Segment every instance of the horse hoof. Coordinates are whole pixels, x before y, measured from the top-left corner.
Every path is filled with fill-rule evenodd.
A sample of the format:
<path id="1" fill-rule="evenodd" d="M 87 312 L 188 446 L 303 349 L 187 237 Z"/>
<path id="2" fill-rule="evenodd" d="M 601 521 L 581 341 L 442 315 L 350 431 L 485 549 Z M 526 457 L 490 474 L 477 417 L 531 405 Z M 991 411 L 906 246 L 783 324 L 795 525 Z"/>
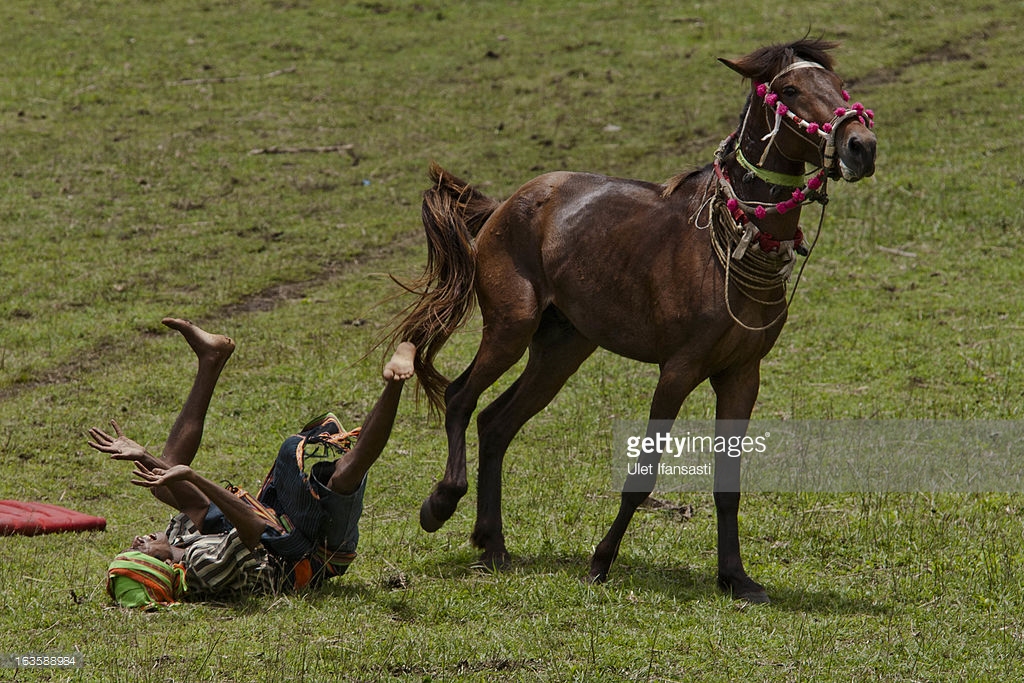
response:
<path id="1" fill-rule="evenodd" d="M 609 572 L 618 553 L 618 544 L 610 542 L 606 539 L 599 543 L 594 553 L 591 558 L 589 574 L 587 579 L 588 583 L 596 585 L 605 583 L 608 579 Z"/>
<path id="2" fill-rule="evenodd" d="M 763 588 L 759 590 L 738 595 L 734 595 L 735 599 L 743 600 L 752 604 L 769 604 L 771 601 L 766 591 Z"/>
<path id="3" fill-rule="evenodd" d="M 735 600 L 742 600 L 752 604 L 770 604 L 770 599 L 764 587 L 754 581 L 745 575 L 739 579 L 732 579 L 728 577 L 720 575 L 718 579 L 719 588 L 724 592 L 731 595 Z"/>
<path id="4" fill-rule="evenodd" d="M 429 533 L 435 532 L 442 527 L 448 518 L 440 519 L 433 513 L 432 506 L 432 498 L 427 498 L 422 505 L 420 511 L 420 525 L 423 530 Z"/>
<path id="5" fill-rule="evenodd" d="M 512 567 L 511 557 L 506 550 L 501 552 L 485 552 L 481 554 L 480 558 L 474 567 L 492 572 L 498 572 L 507 570 Z"/>

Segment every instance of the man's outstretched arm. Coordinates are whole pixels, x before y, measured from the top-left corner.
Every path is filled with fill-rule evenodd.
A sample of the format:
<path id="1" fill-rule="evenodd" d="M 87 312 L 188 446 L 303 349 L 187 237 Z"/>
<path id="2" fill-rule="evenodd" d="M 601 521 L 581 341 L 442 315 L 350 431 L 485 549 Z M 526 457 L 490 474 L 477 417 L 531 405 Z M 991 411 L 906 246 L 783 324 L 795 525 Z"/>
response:
<path id="1" fill-rule="evenodd" d="M 130 461 L 141 464 L 151 471 L 158 468 L 167 469 L 167 463 L 150 453 L 145 447 L 126 436 L 118 423 L 113 420 L 110 421 L 116 435 L 112 436 L 99 428 L 91 428 L 88 433 L 91 439 L 87 444 L 98 451 L 110 454 L 111 459 Z M 188 514 L 199 528 L 209 506 L 210 500 L 190 483 L 183 481 L 171 481 L 164 485 L 150 488 L 154 496 L 166 504 Z M 196 519 L 191 511 L 203 510 Z"/>
<path id="2" fill-rule="evenodd" d="M 183 510 L 201 529 L 201 523 L 206 514 L 210 502 L 216 505 L 238 532 L 240 540 L 252 551 L 261 545 L 261 537 L 266 527 L 266 521 L 244 502 L 222 487 L 197 473 L 188 465 L 176 465 L 167 469 L 160 467 L 150 469 L 137 460 L 132 484 L 148 488 L 154 488 L 179 482 L 193 485 L 207 500 L 207 504 L 200 510 Z M 198 521 L 193 514 L 199 514 Z"/>

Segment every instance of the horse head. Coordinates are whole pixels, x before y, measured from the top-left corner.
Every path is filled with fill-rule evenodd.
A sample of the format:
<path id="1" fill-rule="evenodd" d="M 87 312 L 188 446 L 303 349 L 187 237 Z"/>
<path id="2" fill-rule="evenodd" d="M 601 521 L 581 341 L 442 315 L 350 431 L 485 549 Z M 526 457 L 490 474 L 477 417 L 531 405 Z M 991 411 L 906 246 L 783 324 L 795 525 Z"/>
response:
<path id="1" fill-rule="evenodd" d="M 873 112 L 858 102 L 851 104 L 841 78 L 833 71 L 833 61 L 828 51 L 836 47 L 836 42 L 804 39 L 790 44 L 765 47 L 735 61 L 719 60 L 751 81 L 751 94 L 743 116 L 739 144 L 748 153 L 755 151 L 756 166 L 760 168 L 771 160 L 782 166 L 807 163 L 825 170 L 829 177 L 854 182 L 874 174 L 877 141 L 873 130 Z"/>

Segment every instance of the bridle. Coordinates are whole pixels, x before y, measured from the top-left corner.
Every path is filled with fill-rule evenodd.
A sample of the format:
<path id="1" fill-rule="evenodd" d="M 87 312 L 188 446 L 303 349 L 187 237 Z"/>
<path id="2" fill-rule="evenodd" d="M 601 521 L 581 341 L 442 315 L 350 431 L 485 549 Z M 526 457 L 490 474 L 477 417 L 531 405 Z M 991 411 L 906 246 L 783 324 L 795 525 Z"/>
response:
<path id="1" fill-rule="evenodd" d="M 868 128 L 873 128 L 874 113 L 859 103 L 834 109 L 834 118 L 825 123 L 809 122 L 790 110 L 773 90 L 775 81 L 798 68 L 826 68 L 816 62 L 798 60 L 785 67 L 768 82 L 757 84 L 753 92 L 775 116 L 774 125 L 761 141 L 768 141 L 757 164 L 751 163 L 742 153 L 742 143 L 753 107 L 749 100 L 739 129 L 723 140 L 715 154 L 714 173 L 717 188 L 710 200 L 712 204 L 709 218 L 716 255 L 726 271 L 726 305 L 734 322 L 748 330 L 759 331 L 772 327 L 784 317 L 789 306 L 785 296 L 773 301 L 759 299 L 753 292 L 766 292 L 788 282 L 795 263 L 794 252 L 807 256 L 810 251 L 803 245 L 803 235 L 798 227 L 792 240 L 778 240 L 757 228 L 752 219 L 761 220 L 771 214 L 784 214 L 810 202 L 818 202 L 823 206 L 815 241 L 824 221 L 828 179 L 832 177 L 849 179 L 848 170 L 836 154 L 836 134 L 843 122 L 855 118 Z M 762 166 L 784 122 L 822 151 L 821 163 L 804 183 L 804 175 L 789 175 L 768 170 Z M 758 202 L 741 199 L 736 193 L 723 161 L 730 153 L 734 153 L 737 163 L 750 174 L 771 185 L 792 189 L 790 196 L 781 202 Z M 740 291 L 748 298 L 762 304 L 786 303 L 785 308 L 773 321 L 764 326 L 752 327 L 739 320 L 732 310 L 728 295 L 728 282 L 734 278 Z M 850 96 L 846 90 L 841 90 L 843 100 L 849 102 Z M 744 256 L 756 253 L 756 257 L 744 264 Z M 790 301 L 796 290 L 794 286 Z"/>
<path id="2" fill-rule="evenodd" d="M 847 107 L 836 107 L 833 119 L 826 123 L 809 122 L 790 110 L 773 90 L 775 82 L 781 77 L 797 69 L 810 68 L 826 69 L 821 64 L 805 60 L 798 60 L 785 67 L 767 83 L 759 83 L 753 91 L 776 116 L 771 130 L 761 140 L 767 142 L 757 164 L 752 163 L 743 155 L 742 142 L 753 107 L 748 104 L 739 129 L 724 140 L 716 151 L 714 165 L 720 188 L 726 196 L 730 211 L 734 214 L 740 213 L 760 220 L 773 213 L 783 214 L 811 201 L 827 202 L 826 185 L 829 177 L 842 177 L 849 179 L 848 170 L 836 154 L 836 134 L 843 122 L 855 118 L 869 128 L 873 127 L 874 112 L 857 102 Z M 785 122 L 822 150 L 821 163 L 804 184 L 804 176 L 778 173 L 762 167 L 783 123 Z M 737 162 L 748 172 L 769 184 L 793 190 L 789 198 L 781 202 L 771 203 L 745 201 L 737 195 L 724 169 L 723 161 L 728 152 L 734 152 Z M 851 97 L 846 90 L 841 90 L 843 99 L 848 102 Z"/>
<path id="3" fill-rule="evenodd" d="M 810 68 L 825 69 L 820 63 L 803 60 L 797 60 L 783 69 L 768 83 L 759 83 L 753 91 L 775 115 L 775 122 L 770 132 L 763 137 L 762 141 L 768 140 L 757 166 L 763 165 L 779 131 L 783 122 L 791 124 L 791 128 L 810 137 L 812 142 L 822 150 L 822 161 L 819 167 L 826 170 L 831 177 L 847 176 L 846 170 L 836 158 L 836 135 L 840 125 L 848 119 L 857 118 L 861 123 L 869 128 L 873 127 L 874 112 L 859 102 L 854 103 L 848 107 L 839 107 L 834 110 L 834 118 L 828 122 L 822 123 L 810 122 L 800 117 L 786 106 L 774 90 L 774 84 L 781 77 L 797 69 Z M 748 106 L 741 128 L 741 136 L 745 129 L 751 110 Z M 845 89 L 840 92 L 844 101 L 849 102 L 851 96 Z M 818 144 L 819 136 L 822 140 L 822 144 Z"/>

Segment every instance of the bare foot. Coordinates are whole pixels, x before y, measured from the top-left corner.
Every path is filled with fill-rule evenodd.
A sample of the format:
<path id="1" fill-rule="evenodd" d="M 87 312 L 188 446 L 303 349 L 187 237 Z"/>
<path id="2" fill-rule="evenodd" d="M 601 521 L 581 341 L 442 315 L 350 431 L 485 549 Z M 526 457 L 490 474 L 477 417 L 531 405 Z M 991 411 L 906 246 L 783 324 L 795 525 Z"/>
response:
<path id="1" fill-rule="evenodd" d="M 403 381 L 411 378 L 414 374 L 414 363 L 416 348 L 411 342 L 401 342 L 397 347 L 392 357 L 384 367 L 383 372 L 384 379 L 388 381 Z"/>
<path id="2" fill-rule="evenodd" d="M 186 320 L 168 317 L 161 320 L 164 325 L 181 333 L 200 360 L 208 360 L 213 361 L 222 366 L 232 354 L 235 348 L 234 340 L 226 336 L 207 332 L 191 322 Z"/>

